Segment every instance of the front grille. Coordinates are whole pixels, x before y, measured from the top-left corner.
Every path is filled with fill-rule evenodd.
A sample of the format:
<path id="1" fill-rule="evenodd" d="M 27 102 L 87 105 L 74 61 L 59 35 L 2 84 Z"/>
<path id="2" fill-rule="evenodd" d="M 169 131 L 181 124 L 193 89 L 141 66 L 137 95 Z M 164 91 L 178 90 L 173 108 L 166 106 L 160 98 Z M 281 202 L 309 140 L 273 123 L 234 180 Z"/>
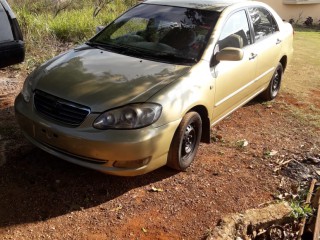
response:
<path id="1" fill-rule="evenodd" d="M 58 121 L 61 123 L 74 126 L 79 126 L 90 112 L 90 108 L 82 105 L 65 100 L 36 89 L 34 97 L 34 104 L 37 111 L 45 116 Z"/>

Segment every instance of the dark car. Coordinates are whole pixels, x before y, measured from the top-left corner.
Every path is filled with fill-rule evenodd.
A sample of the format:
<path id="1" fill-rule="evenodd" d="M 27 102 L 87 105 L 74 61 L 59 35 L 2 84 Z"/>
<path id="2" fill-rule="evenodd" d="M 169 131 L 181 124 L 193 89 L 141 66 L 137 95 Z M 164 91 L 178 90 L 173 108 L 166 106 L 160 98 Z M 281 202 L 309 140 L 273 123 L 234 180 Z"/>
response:
<path id="1" fill-rule="evenodd" d="M 0 0 L 0 59 L 0 68 L 15 64 L 20 63 L 24 61 L 25 54 L 25 50 L 22 33 L 15 15 L 6 1 L 7 0 Z"/>

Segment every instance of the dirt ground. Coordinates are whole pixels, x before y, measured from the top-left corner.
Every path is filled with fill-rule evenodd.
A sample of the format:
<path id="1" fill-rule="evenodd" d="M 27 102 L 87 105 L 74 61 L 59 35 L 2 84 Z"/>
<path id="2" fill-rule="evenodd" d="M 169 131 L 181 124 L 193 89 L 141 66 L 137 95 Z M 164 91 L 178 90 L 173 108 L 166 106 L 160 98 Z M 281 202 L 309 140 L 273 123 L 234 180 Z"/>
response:
<path id="1" fill-rule="evenodd" d="M 194 164 L 185 172 L 177 172 L 165 167 L 140 177 L 126 178 L 106 175 L 71 164 L 50 155 L 30 145 L 23 137 L 15 121 L 13 106 L 14 97 L 21 87 L 25 74 L 19 73 L 19 69 L 0 70 L 0 239 L 168 239 L 203 239 L 208 236 L 220 218 L 229 213 L 241 212 L 247 209 L 261 207 L 273 200 L 275 195 L 282 191 L 290 192 L 297 179 L 286 177 L 278 166 L 282 160 L 301 159 L 311 155 L 318 155 L 320 146 L 319 129 L 302 122 L 291 113 L 289 105 L 299 104 L 299 100 L 289 93 L 283 91 L 275 101 L 264 103 L 255 99 L 234 113 L 212 129 L 212 144 L 201 144 Z"/>

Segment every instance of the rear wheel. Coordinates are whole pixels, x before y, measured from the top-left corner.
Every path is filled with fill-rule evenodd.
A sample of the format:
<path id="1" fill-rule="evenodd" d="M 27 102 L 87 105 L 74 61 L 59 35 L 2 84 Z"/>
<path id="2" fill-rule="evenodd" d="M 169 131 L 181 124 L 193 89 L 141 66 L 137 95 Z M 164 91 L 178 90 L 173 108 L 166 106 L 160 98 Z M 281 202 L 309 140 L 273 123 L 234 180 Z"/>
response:
<path id="1" fill-rule="evenodd" d="M 202 123 L 201 118 L 198 113 L 194 112 L 188 112 L 183 118 L 177 130 L 176 131 L 172 141 L 168 155 L 167 165 L 172 168 L 179 170 L 184 170 L 190 166 L 196 154 L 200 141 L 202 130 Z"/>
<path id="2" fill-rule="evenodd" d="M 274 73 L 267 89 L 263 92 L 260 95 L 263 100 L 269 101 L 273 99 L 277 96 L 280 89 L 282 79 L 283 71 L 283 67 L 281 63 L 278 63 L 278 64 Z"/>

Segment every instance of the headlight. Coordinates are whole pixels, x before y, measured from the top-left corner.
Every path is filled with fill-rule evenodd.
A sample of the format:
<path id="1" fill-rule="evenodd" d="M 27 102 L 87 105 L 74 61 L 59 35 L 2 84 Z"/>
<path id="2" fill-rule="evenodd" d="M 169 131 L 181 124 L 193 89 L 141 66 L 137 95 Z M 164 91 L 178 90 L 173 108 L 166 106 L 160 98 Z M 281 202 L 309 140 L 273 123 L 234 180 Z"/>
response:
<path id="1" fill-rule="evenodd" d="M 33 74 L 30 74 L 26 79 L 23 85 L 23 87 L 21 93 L 25 101 L 28 102 L 30 101 L 32 93 L 32 86 L 31 75 Z"/>
<path id="2" fill-rule="evenodd" d="M 132 104 L 119 108 L 107 111 L 100 115 L 94 122 L 93 126 L 98 129 L 134 129 L 144 127 L 150 125 L 158 120 L 160 116 L 162 109 L 161 105 L 153 103 L 144 103 L 140 104 Z"/>
<path id="3" fill-rule="evenodd" d="M 30 101 L 32 94 L 34 86 L 37 82 L 40 79 L 46 74 L 46 70 L 44 69 L 40 66 L 31 72 L 27 77 L 23 85 L 23 87 L 21 93 L 22 94 L 25 101 L 28 102 Z"/>

